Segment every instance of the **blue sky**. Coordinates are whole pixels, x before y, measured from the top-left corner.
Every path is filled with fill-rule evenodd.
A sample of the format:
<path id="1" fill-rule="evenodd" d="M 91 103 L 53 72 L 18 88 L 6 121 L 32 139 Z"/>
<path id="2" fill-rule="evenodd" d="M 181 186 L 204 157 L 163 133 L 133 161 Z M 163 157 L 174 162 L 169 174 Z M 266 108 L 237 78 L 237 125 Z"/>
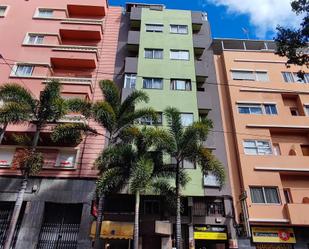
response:
<path id="1" fill-rule="evenodd" d="M 185 9 L 203 11 L 207 12 L 209 20 L 211 24 L 212 33 L 213 37 L 220 38 L 247 38 L 247 35 L 243 32 L 243 28 L 249 30 L 249 39 L 271 39 L 274 37 L 275 27 L 279 24 L 286 26 L 297 26 L 299 22 L 300 18 L 297 18 L 291 11 L 290 4 L 290 0 L 138 0 L 134 2 L 147 3 L 159 3 L 165 4 L 167 8 L 178 9 Z M 123 0 L 109 0 L 110 5 L 124 6 L 127 1 Z"/>

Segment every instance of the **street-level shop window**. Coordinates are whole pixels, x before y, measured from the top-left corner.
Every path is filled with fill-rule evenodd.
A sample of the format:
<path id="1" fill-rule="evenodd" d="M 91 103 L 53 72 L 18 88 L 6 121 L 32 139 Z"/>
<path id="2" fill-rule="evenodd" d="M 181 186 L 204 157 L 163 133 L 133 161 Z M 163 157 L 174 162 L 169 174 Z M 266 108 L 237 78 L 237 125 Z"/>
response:
<path id="1" fill-rule="evenodd" d="M 250 190 L 252 203 L 269 204 L 280 204 L 280 200 L 277 187 L 250 187 Z"/>
<path id="2" fill-rule="evenodd" d="M 245 155 L 271 155 L 272 153 L 272 149 L 269 141 L 261 140 L 245 140 L 243 143 Z"/>
<path id="3" fill-rule="evenodd" d="M 146 32 L 154 32 L 159 33 L 163 32 L 163 28 L 164 28 L 163 24 L 146 24 Z"/>
<path id="4" fill-rule="evenodd" d="M 176 34 L 188 34 L 188 26 L 186 25 L 176 25 L 172 24 L 171 26 L 170 24 L 170 32 Z"/>

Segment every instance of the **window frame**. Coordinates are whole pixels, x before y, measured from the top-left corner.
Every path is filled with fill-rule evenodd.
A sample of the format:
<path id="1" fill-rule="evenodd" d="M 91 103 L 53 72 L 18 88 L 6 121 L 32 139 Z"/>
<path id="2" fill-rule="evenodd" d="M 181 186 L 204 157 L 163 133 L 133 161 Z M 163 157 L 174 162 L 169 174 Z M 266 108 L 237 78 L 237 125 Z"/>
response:
<path id="1" fill-rule="evenodd" d="M 217 178 L 212 172 L 208 171 L 203 175 L 203 186 L 205 187 L 220 188 L 220 183 L 219 183 Z M 206 184 L 207 178 L 208 177 L 210 177 L 210 183 L 208 184 Z"/>
<path id="2" fill-rule="evenodd" d="M 156 78 L 147 77 L 143 77 L 143 89 L 156 90 L 163 90 L 164 81 L 163 78 Z M 154 80 L 158 79 L 157 80 L 161 79 L 159 80 L 161 80 L 161 87 L 159 88 L 153 88 L 155 87 L 149 88 L 145 87 L 145 83 L 144 81 L 148 79 L 148 80 L 151 79 L 152 81 L 152 85 L 154 84 Z"/>
<path id="3" fill-rule="evenodd" d="M 43 45 L 44 43 L 44 39 L 45 35 L 44 34 L 28 33 L 27 34 L 24 40 L 24 44 L 27 45 Z M 38 42 L 31 43 L 29 42 L 32 37 L 36 36 L 34 37 L 37 37 L 33 40 L 36 41 L 40 40 L 37 38 L 40 37 L 42 38 L 42 43 L 36 43 Z"/>
<path id="4" fill-rule="evenodd" d="M 9 147 L 3 146 L 5 147 L 2 147 L 0 151 L 3 151 L 8 152 L 8 150 L 11 154 L 12 155 L 8 155 L 6 156 L 11 157 L 10 159 L 10 163 L 8 164 L 3 164 L 5 160 L 0 159 L 0 169 L 6 168 L 10 168 L 12 167 L 12 163 L 13 163 L 16 151 L 16 147 Z"/>
<path id="5" fill-rule="evenodd" d="M 259 140 L 249 139 L 245 139 L 244 138 L 243 143 L 244 154 L 248 156 L 269 156 L 273 155 L 273 150 L 272 145 L 270 140 Z M 261 153 L 260 152 L 263 147 L 259 147 L 258 143 L 261 142 L 267 142 L 270 152 L 269 154 Z M 254 149 L 252 148 L 256 149 L 257 154 L 251 154 L 246 152 L 246 149 Z M 251 147 L 245 144 L 247 142 L 253 142 L 255 143 L 255 147 Z"/>
<path id="6" fill-rule="evenodd" d="M 13 70 L 13 76 L 18 77 L 32 77 L 35 66 L 36 65 L 30 64 L 25 64 L 22 63 L 14 65 L 12 72 Z M 26 74 L 18 75 L 17 72 L 19 67 L 23 67 L 21 66 L 27 67 L 31 67 L 31 72 L 30 74 Z"/>
<path id="7" fill-rule="evenodd" d="M 173 34 L 179 34 L 186 35 L 190 32 L 189 31 L 188 25 L 182 24 L 170 24 L 170 33 Z M 182 26 L 182 27 L 186 27 L 186 33 L 179 32 L 179 28 Z M 176 27 L 177 28 L 177 32 L 173 32 L 173 27 Z"/>
<path id="8" fill-rule="evenodd" d="M 145 48 L 144 51 L 144 57 L 145 59 L 149 59 L 162 60 L 164 56 L 164 51 L 165 50 L 161 49 Z M 156 58 L 155 55 L 156 52 L 161 52 L 160 55 L 161 55 L 160 58 Z M 146 52 L 151 52 L 152 54 L 152 56 L 150 57 L 146 57 Z"/>
<path id="9" fill-rule="evenodd" d="M 129 89 L 135 89 L 137 81 L 137 74 L 130 73 L 126 73 L 125 75 L 124 82 L 124 88 Z M 136 82 L 132 83 L 132 80 Z M 135 85 L 134 86 L 134 87 L 131 86 Z M 129 88 L 128 86 L 129 83 Z"/>
<path id="10" fill-rule="evenodd" d="M 145 26 L 145 30 L 146 32 L 155 33 L 163 33 L 164 29 L 164 24 L 154 23 L 146 23 Z M 162 29 L 160 30 L 156 29 L 158 30 L 154 29 L 147 29 L 151 26 L 156 27 L 161 27 Z"/>
<path id="11" fill-rule="evenodd" d="M 144 118 L 144 121 L 142 118 L 138 120 L 138 124 L 140 125 L 151 126 L 162 126 L 163 124 L 163 113 L 161 112 L 157 112 L 158 116 L 157 122 L 153 122 L 155 121 L 151 118 Z"/>
<path id="12" fill-rule="evenodd" d="M 184 113 L 180 113 L 181 123 L 183 127 L 187 127 L 191 125 L 192 125 L 192 124 L 194 121 L 194 114 L 192 113 L 186 112 L 182 112 Z M 183 115 L 188 115 L 192 116 L 192 120 L 191 124 L 185 125 L 183 122 Z"/>
<path id="13" fill-rule="evenodd" d="M 53 168 L 60 169 L 75 169 L 76 167 L 78 152 L 78 150 L 74 149 L 61 149 L 63 148 L 59 149 L 55 164 L 53 167 Z M 72 165 L 73 166 L 69 166 L 61 165 L 61 160 L 60 162 L 61 156 L 61 155 L 65 154 L 72 154 L 74 155 L 74 159 Z"/>
<path id="14" fill-rule="evenodd" d="M 188 61 L 190 61 L 190 52 L 189 50 L 179 49 L 170 49 L 170 59 L 173 60 Z M 187 52 L 188 57 L 186 58 L 188 59 L 183 59 L 180 57 L 180 53 L 184 53 L 182 52 Z M 178 53 L 178 57 L 177 58 L 173 58 L 172 54 L 174 53 L 176 52 Z"/>
<path id="15" fill-rule="evenodd" d="M 294 83 L 305 84 L 309 84 L 309 73 L 305 73 L 304 78 L 303 80 L 299 81 L 297 80 L 299 79 L 296 72 L 284 71 L 282 71 L 281 74 L 284 82 L 287 83 Z M 287 76 L 288 74 L 288 78 Z"/>
<path id="16" fill-rule="evenodd" d="M 309 104 L 304 104 L 304 111 L 307 117 L 308 115 L 309 117 Z"/>
<path id="17" fill-rule="evenodd" d="M 6 17 L 8 12 L 9 6 L 7 5 L 0 5 L 0 9 L 2 9 L 3 7 L 4 10 L 2 15 L 0 11 L 0 18 L 2 18 Z"/>
<path id="18" fill-rule="evenodd" d="M 237 103 L 237 109 L 239 114 L 252 115 L 268 115 L 273 116 L 278 115 L 277 103 L 251 103 L 247 102 L 249 103 Z M 267 106 L 274 106 L 276 111 L 276 113 L 268 113 L 267 110 Z M 259 108 L 261 109 L 261 113 L 258 113 L 252 112 L 250 108 Z M 250 112 L 240 112 L 241 107 L 242 108 L 248 108 L 248 111 Z"/>
<path id="19" fill-rule="evenodd" d="M 231 72 L 231 76 L 232 80 L 241 81 L 253 81 L 265 83 L 265 82 L 269 82 L 269 75 L 267 70 L 263 70 L 239 69 L 231 69 L 230 72 Z M 235 73 L 238 73 L 236 72 L 241 73 L 252 73 L 252 77 L 242 78 L 238 76 L 239 77 L 235 77 Z M 262 73 L 265 73 L 267 79 L 265 80 L 260 80 L 260 79 L 258 75 Z"/>
<path id="20" fill-rule="evenodd" d="M 35 14 L 34 18 L 35 17 L 36 18 L 49 19 L 53 19 L 54 17 L 54 9 L 50 8 L 37 8 Z M 45 11 L 45 13 L 47 12 L 51 12 L 51 16 L 48 15 L 48 16 L 41 15 L 39 14 L 43 12 L 41 11 Z"/>
<path id="21" fill-rule="evenodd" d="M 192 91 L 192 83 L 190 79 L 171 79 L 170 82 L 170 90 L 174 91 Z M 185 83 L 185 89 L 178 89 L 177 84 L 177 82 L 179 82 L 182 81 Z M 187 90 L 187 84 L 189 84 L 189 89 Z"/>
<path id="22" fill-rule="evenodd" d="M 276 186 L 256 186 L 252 185 L 254 186 L 249 186 L 250 192 L 251 203 L 253 204 L 262 205 L 282 205 L 282 201 L 280 195 L 279 188 Z M 278 199 L 278 203 L 274 203 L 270 202 L 267 201 L 267 197 L 266 194 L 265 189 L 275 189 Z M 261 189 L 262 191 L 264 202 L 253 202 L 253 197 L 251 189 Z"/>

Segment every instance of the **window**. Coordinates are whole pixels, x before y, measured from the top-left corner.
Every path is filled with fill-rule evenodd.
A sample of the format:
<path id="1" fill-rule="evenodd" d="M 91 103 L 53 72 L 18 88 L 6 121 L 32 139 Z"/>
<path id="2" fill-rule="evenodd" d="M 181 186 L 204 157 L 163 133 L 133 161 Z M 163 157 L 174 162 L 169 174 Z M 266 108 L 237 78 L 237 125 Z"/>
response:
<path id="1" fill-rule="evenodd" d="M 183 126 L 188 126 L 192 124 L 193 122 L 193 114 L 191 113 L 181 113 L 181 121 Z"/>
<path id="2" fill-rule="evenodd" d="M 164 28 L 163 24 L 146 24 L 146 32 L 163 32 L 163 26 Z"/>
<path id="3" fill-rule="evenodd" d="M 163 59 L 163 49 L 145 49 L 144 53 L 144 57 L 148 59 Z"/>
<path id="4" fill-rule="evenodd" d="M 146 89 L 163 89 L 163 79 L 161 78 L 143 78 L 143 88 Z"/>
<path id="5" fill-rule="evenodd" d="M 283 191 L 286 203 L 289 204 L 287 203 L 292 203 L 292 201 L 290 189 L 283 189 Z"/>
<path id="6" fill-rule="evenodd" d="M 263 114 L 261 105 L 257 104 L 239 104 L 238 106 L 238 110 L 240 114 Z"/>
<path id="7" fill-rule="evenodd" d="M 268 73 L 264 71 L 258 71 L 240 70 L 232 70 L 232 79 L 235 80 L 239 80 L 254 81 L 265 82 L 269 81 Z"/>
<path id="8" fill-rule="evenodd" d="M 309 156 L 309 145 L 301 145 L 301 148 L 303 156 Z"/>
<path id="9" fill-rule="evenodd" d="M 308 115 L 309 117 L 309 105 L 305 105 L 304 107 L 306 115 Z"/>
<path id="10" fill-rule="evenodd" d="M 53 10 L 51 9 L 38 9 L 37 15 L 35 16 L 39 17 L 44 18 L 49 18 L 53 17 Z"/>
<path id="11" fill-rule="evenodd" d="M 184 34 L 188 34 L 188 26 L 186 25 L 170 25 L 170 31 L 171 33 Z"/>
<path id="12" fill-rule="evenodd" d="M 10 167 L 12 163 L 14 156 L 15 152 L 15 148 L 2 148 L 0 151 L 0 168 L 3 167 Z"/>
<path id="13" fill-rule="evenodd" d="M 224 205 L 224 201 L 221 199 L 215 199 L 217 200 L 209 201 L 211 200 L 206 200 L 206 208 L 207 216 L 219 216 L 217 215 L 224 216 L 225 214 Z"/>
<path id="14" fill-rule="evenodd" d="M 265 112 L 266 114 L 271 115 L 277 115 L 278 113 L 277 114 L 277 109 L 275 104 L 264 104 Z"/>
<path id="15" fill-rule="evenodd" d="M 0 17 L 4 17 L 6 13 L 7 7 L 8 6 L 0 6 Z"/>
<path id="16" fill-rule="evenodd" d="M 189 60 L 189 51 L 187 50 L 170 50 L 170 59 L 179 60 Z"/>
<path id="17" fill-rule="evenodd" d="M 135 89 L 136 85 L 136 74 L 125 74 L 125 79 L 124 88 L 128 88 Z"/>
<path id="18" fill-rule="evenodd" d="M 279 196 L 278 193 L 278 189 L 275 187 L 250 187 L 250 190 L 252 203 L 256 203 L 275 204 L 280 204 Z"/>
<path id="19" fill-rule="evenodd" d="M 141 118 L 138 122 L 139 124 L 144 125 L 162 125 L 162 116 L 163 116 L 161 112 L 159 113 L 157 113 L 157 119 L 156 121 L 151 118 L 152 117 L 147 117 Z"/>
<path id="20" fill-rule="evenodd" d="M 172 78 L 170 85 L 170 89 L 172 90 L 176 90 L 191 91 L 192 89 L 191 85 L 191 81 L 189 80 L 173 79 Z"/>
<path id="21" fill-rule="evenodd" d="M 268 155 L 272 154 L 272 150 L 269 141 L 257 140 L 247 140 L 243 142 L 244 150 L 244 151 L 246 155 Z"/>
<path id="22" fill-rule="evenodd" d="M 34 66 L 30 65 L 17 65 L 15 71 L 15 75 L 18 76 L 31 76 L 33 72 Z"/>
<path id="23" fill-rule="evenodd" d="M 299 116 L 299 113 L 297 108 L 295 107 L 291 107 L 290 110 L 291 115 L 294 116 Z"/>
<path id="24" fill-rule="evenodd" d="M 273 151 L 274 155 L 278 156 L 282 154 L 281 153 L 280 147 L 278 143 L 274 143 L 273 146 Z"/>
<path id="25" fill-rule="evenodd" d="M 309 83 L 309 75 L 308 73 L 304 74 L 304 79 L 303 79 L 299 77 L 298 77 L 297 73 L 293 72 L 295 73 L 289 72 L 282 72 L 282 75 L 285 82 L 290 83 Z"/>
<path id="26" fill-rule="evenodd" d="M 42 35 L 29 34 L 26 39 L 26 43 L 29 44 L 43 44 L 44 36 Z"/>
<path id="27" fill-rule="evenodd" d="M 75 164 L 76 152 L 74 151 L 60 151 L 58 155 L 57 160 L 55 166 L 55 167 L 72 168 L 73 168 Z"/>
<path id="28" fill-rule="evenodd" d="M 220 184 L 216 176 L 211 172 L 207 172 L 204 176 L 204 186 L 213 187 L 220 187 Z"/>

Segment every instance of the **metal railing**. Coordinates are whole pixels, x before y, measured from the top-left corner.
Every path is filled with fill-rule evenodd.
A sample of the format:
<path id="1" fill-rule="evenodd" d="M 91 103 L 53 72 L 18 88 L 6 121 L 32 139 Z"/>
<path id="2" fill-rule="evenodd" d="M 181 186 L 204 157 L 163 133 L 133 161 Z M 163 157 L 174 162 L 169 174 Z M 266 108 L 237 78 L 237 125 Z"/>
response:
<path id="1" fill-rule="evenodd" d="M 98 48 L 97 47 L 89 46 L 85 46 L 69 45 L 58 45 L 60 46 L 54 46 L 56 47 L 52 48 L 52 50 L 65 51 L 70 51 L 87 52 L 93 52 L 97 53 L 98 52 Z"/>

